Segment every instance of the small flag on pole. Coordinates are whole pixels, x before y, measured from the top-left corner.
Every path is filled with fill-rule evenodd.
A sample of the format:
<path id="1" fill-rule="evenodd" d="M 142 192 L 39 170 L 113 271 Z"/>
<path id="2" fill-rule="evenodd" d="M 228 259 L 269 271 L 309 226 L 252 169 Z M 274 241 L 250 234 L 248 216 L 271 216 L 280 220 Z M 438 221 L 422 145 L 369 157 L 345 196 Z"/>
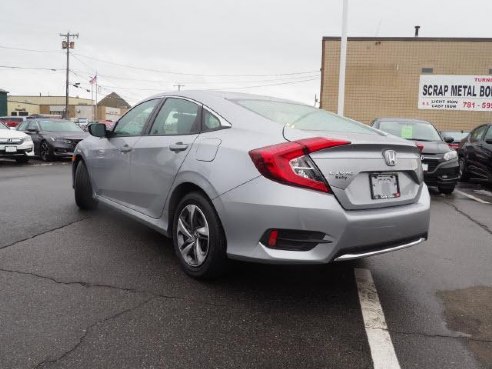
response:
<path id="1" fill-rule="evenodd" d="M 97 73 L 95 76 L 90 79 L 89 83 L 92 85 L 92 84 L 96 84 L 97 82 Z"/>

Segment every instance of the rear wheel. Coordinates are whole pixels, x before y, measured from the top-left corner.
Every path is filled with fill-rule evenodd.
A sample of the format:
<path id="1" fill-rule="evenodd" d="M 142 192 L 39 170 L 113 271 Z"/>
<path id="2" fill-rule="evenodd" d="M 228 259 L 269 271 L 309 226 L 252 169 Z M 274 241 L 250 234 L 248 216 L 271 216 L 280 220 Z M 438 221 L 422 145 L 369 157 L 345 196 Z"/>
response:
<path id="1" fill-rule="evenodd" d="M 228 263 L 226 252 L 226 239 L 220 221 L 216 212 L 212 205 L 206 197 L 196 191 L 185 196 L 178 204 L 173 222 L 173 243 L 176 254 L 185 273 L 192 277 L 199 279 L 211 279 L 219 277 L 226 271 Z"/>
<path id="2" fill-rule="evenodd" d="M 25 156 L 21 156 L 23 157 L 16 157 L 15 159 L 17 163 L 27 163 L 29 161 L 29 157 Z"/>
<path id="3" fill-rule="evenodd" d="M 77 205 L 80 209 L 87 210 L 91 210 L 97 207 L 97 200 L 95 200 L 93 196 L 93 192 L 88 172 L 85 164 L 82 160 L 77 166 L 75 174 L 74 187 L 75 201 Z"/>
<path id="4" fill-rule="evenodd" d="M 49 145 L 46 141 L 42 141 L 40 145 L 40 156 L 41 160 L 46 161 L 51 161 L 53 160 L 53 156 L 52 151 Z"/>
<path id="5" fill-rule="evenodd" d="M 469 174 L 467 170 L 465 158 L 464 157 L 460 157 L 459 160 L 459 170 L 460 180 L 464 182 L 468 180 L 469 178 Z"/>
<path id="6" fill-rule="evenodd" d="M 453 187 L 438 187 L 439 192 L 443 194 L 449 195 L 450 194 L 454 191 L 455 187 L 456 186 L 451 186 Z"/>

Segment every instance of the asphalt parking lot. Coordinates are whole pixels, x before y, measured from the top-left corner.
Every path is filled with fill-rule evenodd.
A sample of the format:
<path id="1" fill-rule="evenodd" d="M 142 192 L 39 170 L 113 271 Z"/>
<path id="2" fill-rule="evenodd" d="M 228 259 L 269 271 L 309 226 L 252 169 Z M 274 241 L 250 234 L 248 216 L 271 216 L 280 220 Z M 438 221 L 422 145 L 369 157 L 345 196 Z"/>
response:
<path id="1" fill-rule="evenodd" d="M 110 210 L 101 208 L 94 212 L 80 212 L 74 204 L 68 161 L 45 165 L 35 161 L 26 166 L 0 160 L 0 368 L 372 368 L 393 360 L 402 368 L 492 368 L 492 189 L 475 184 L 462 184 L 453 195 L 445 196 L 432 191 L 432 212 L 430 238 L 425 244 L 406 250 L 357 261 L 316 267 L 259 265 L 235 263 L 232 272 L 221 280 L 204 283 L 186 277 L 180 270 L 169 240 L 152 230 Z M 372 340 L 381 334 L 392 339 L 379 346 Z M 367 285 L 361 276 L 372 276 L 374 284 Z M 390 351 L 377 352 L 383 346 Z"/>

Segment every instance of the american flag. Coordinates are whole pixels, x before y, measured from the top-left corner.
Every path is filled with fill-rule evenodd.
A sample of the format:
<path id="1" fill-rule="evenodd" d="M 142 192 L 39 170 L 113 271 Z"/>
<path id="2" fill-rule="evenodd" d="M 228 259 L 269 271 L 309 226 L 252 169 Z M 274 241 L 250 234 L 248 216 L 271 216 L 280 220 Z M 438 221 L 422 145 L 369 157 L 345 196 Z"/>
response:
<path id="1" fill-rule="evenodd" d="M 91 85 L 97 83 L 97 73 L 95 76 L 91 78 L 89 82 Z"/>

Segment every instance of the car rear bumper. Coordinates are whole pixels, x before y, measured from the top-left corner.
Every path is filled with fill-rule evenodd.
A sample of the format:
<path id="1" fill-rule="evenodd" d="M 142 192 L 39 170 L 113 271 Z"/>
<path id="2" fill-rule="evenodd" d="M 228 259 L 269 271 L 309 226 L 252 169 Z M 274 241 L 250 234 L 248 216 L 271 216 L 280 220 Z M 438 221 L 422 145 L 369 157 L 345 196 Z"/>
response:
<path id="1" fill-rule="evenodd" d="M 269 263 L 325 263 L 348 258 L 362 257 L 395 250 L 414 245 L 427 238 L 430 212 L 430 197 L 425 185 L 416 202 L 411 204 L 377 209 L 348 211 L 343 209 L 333 195 L 279 184 L 262 177 L 259 177 L 215 199 L 214 203 L 223 224 L 228 244 L 228 255 L 232 258 Z M 324 242 L 307 251 L 297 251 L 283 250 L 267 247 L 259 241 L 268 229 L 281 229 L 320 232 L 324 234 Z"/>

